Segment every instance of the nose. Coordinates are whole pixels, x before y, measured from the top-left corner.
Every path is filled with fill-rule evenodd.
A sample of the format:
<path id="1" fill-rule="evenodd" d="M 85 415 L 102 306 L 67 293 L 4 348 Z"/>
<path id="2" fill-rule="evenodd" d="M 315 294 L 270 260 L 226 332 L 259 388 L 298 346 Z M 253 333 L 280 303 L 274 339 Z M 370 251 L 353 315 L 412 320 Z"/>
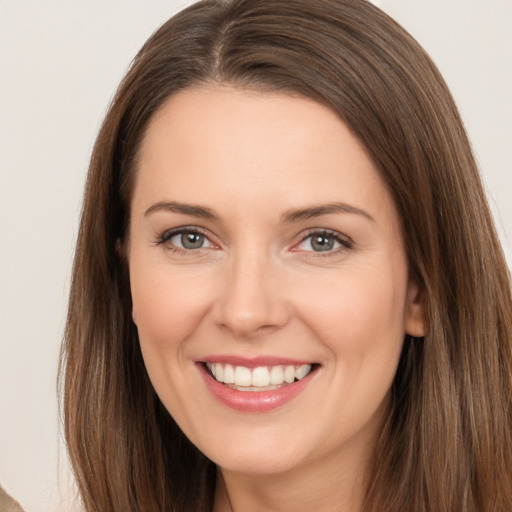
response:
<path id="1" fill-rule="evenodd" d="M 261 255 L 249 254 L 242 254 L 232 258 L 227 268 L 213 308 L 213 314 L 216 324 L 228 331 L 238 338 L 256 338 L 263 334 L 272 332 L 281 328 L 289 321 L 291 310 L 285 296 L 280 269 L 267 258 Z"/>

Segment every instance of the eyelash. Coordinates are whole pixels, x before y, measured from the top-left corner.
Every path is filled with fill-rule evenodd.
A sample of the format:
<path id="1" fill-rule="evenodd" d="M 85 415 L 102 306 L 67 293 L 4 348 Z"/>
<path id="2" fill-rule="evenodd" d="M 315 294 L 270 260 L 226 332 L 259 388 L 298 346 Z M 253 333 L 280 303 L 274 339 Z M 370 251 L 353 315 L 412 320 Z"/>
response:
<path id="1" fill-rule="evenodd" d="M 340 247 L 324 251 L 301 251 L 308 253 L 308 257 L 326 257 L 333 256 L 353 248 L 353 244 L 352 240 L 336 231 L 325 229 L 311 229 L 302 235 L 298 243 L 296 243 L 292 249 L 293 252 L 298 252 L 301 250 L 296 248 L 301 245 L 310 238 L 316 237 L 320 238 L 321 237 L 331 239 L 339 244 Z"/>
<path id="2" fill-rule="evenodd" d="M 174 237 L 179 235 L 188 234 L 202 235 L 210 244 L 215 245 L 210 239 L 206 232 L 199 228 L 195 226 L 185 226 L 183 227 L 177 228 L 166 231 L 161 234 L 156 242 L 156 245 L 161 246 L 165 246 L 166 249 L 174 253 L 180 253 L 178 254 L 189 255 L 192 251 L 197 251 L 204 248 L 194 249 L 187 249 L 178 247 L 173 244 L 167 243 Z"/>
<path id="3" fill-rule="evenodd" d="M 353 242 L 347 237 L 335 231 L 326 229 L 311 229 L 301 236 L 298 242 L 294 244 L 291 250 L 293 252 L 299 252 L 312 253 L 307 257 L 325 257 L 334 255 L 353 248 Z M 207 233 L 195 226 L 186 226 L 166 231 L 161 234 L 156 241 L 156 245 L 161 246 L 166 246 L 166 249 L 174 253 L 179 253 L 184 255 L 188 255 L 192 252 L 205 248 L 203 247 L 196 249 L 187 249 L 179 247 L 173 244 L 167 243 L 175 236 L 186 234 L 193 234 L 203 236 L 210 244 L 215 245 L 210 239 Z M 340 245 L 340 247 L 324 251 L 311 251 L 296 249 L 303 243 L 314 236 L 332 239 Z"/>

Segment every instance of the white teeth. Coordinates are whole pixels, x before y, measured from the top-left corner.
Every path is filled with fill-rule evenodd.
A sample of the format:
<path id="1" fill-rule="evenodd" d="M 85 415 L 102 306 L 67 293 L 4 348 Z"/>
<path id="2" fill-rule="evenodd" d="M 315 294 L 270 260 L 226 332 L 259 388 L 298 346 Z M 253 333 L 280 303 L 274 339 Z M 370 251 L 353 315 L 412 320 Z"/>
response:
<path id="1" fill-rule="evenodd" d="M 216 379 L 220 382 L 224 382 L 224 370 L 223 366 L 219 363 L 216 363 L 215 366 L 215 375 Z"/>
<path id="2" fill-rule="evenodd" d="M 223 382 L 227 384 L 233 384 L 235 381 L 235 375 L 233 366 L 229 364 L 226 364 L 224 368 L 224 378 Z"/>
<path id="3" fill-rule="evenodd" d="M 295 378 L 295 367 L 291 365 L 287 365 L 284 371 L 284 378 L 285 382 L 290 383 L 294 382 Z"/>
<path id="4" fill-rule="evenodd" d="M 295 377 L 299 380 L 300 380 L 306 376 L 311 370 L 311 365 L 306 364 L 297 368 L 295 372 Z"/>
<path id="5" fill-rule="evenodd" d="M 264 388 L 270 386 L 279 386 L 285 383 L 290 384 L 296 380 L 300 380 L 310 373 L 312 367 L 309 363 L 300 366 L 288 365 L 278 365 L 269 367 L 263 366 L 251 369 L 246 367 L 220 363 L 207 363 L 206 365 L 217 381 L 227 384 L 232 384 L 238 387 L 247 387 Z"/>
<path id="6" fill-rule="evenodd" d="M 251 382 L 252 386 L 263 387 L 270 385 L 270 373 L 267 367 L 257 367 L 252 371 L 252 375 Z"/>
<path id="7" fill-rule="evenodd" d="M 284 383 L 284 374 L 283 367 L 281 366 L 273 366 L 270 372 L 270 383 L 273 385 L 280 385 Z"/>
<path id="8" fill-rule="evenodd" d="M 234 374 L 234 384 L 238 386 L 242 386 L 246 387 L 251 385 L 252 378 L 251 377 L 251 369 L 241 366 L 236 366 Z"/>

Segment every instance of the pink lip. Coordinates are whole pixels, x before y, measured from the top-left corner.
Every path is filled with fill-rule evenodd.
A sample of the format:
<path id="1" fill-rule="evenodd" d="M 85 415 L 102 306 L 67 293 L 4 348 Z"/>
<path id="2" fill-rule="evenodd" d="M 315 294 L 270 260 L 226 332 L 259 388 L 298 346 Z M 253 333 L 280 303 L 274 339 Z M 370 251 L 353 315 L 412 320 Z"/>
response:
<path id="1" fill-rule="evenodd" d="M 208 389 L 218 401 L 232 409 L 242 412 L 262 413 L 275 409 L 290 401 L 304 391 L 310 382 L 312 374 L 316 373 L 316 371 L 312 371 L 304 378 L 291 384 L 284 385 L 273 390 L 263 391 L 239 391 L 228 387 L 214 379 L 205 368 L 204 364 L 198 363 L 198 367 Z M 262 366 L 271 365 L 266 357 L 263 362 L 253 366 Z M 302 364 L 300 363 L 285 363 L 281 359 L 279 364 Z M 221 361 L 227 362 L 225 358 Z M 208 359 L 208 362 L 215 362 Z"/>

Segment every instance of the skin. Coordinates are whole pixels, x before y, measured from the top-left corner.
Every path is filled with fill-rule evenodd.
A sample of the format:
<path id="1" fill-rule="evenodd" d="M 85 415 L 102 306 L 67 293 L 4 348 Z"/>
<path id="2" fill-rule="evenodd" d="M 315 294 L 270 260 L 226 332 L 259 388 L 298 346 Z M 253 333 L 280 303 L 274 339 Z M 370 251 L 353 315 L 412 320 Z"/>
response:
<path id="1" fill-rule="evenodd" d="M 308 99 L 214 85 L 180 92 L 169 99 L 151 121 L 142 144 L 132 200 L 128 249 L 134 320 L 137 326 L 144 360 L 156 392 L 189 439 L 219 466 L 215 511 L 357 511 L 361 506 L 363 473 L 388 406 L 389 390 L 394 377 L 405 333 L 420 337 L 424 330 L 423 308 L 416 284 L 410 280 L 398 215 L 390 194 L 361 143 L 332 111 Z M 199 371 L 197 361 L 220 353 L 243 357 L 270 356 L 310 361 L 318 365 L 305 390 L 287 404 L 261 414 L 235 411 L 211 396 Z M 183 226 L 205 234 L 203 246 L 197 249 L 180 248 L 181 234 L 162 242 L 162 235 Z M 202 206 L 215 214 L 211 218 L 161 207 L 162 201 Z M 335 210 L 291 218 L 290 212 L 333 203 L 348 205 L 352 211 Z M 325 231 L 333 249 L 318 252 L 309 235 Z"/>

